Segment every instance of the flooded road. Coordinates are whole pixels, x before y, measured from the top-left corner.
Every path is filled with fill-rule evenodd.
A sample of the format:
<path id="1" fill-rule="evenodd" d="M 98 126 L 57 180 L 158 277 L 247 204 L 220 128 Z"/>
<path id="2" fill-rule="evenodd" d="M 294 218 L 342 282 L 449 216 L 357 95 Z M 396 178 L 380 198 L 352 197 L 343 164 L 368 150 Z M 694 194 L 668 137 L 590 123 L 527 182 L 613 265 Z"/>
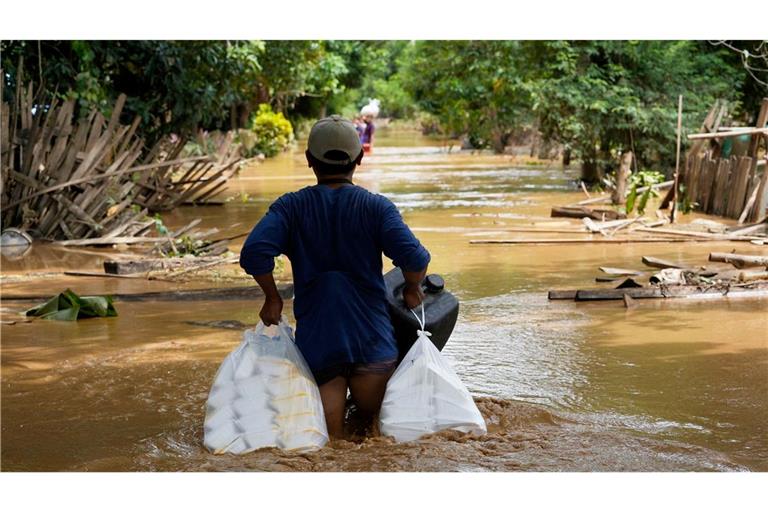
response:
<path id="1" fill-rule="evenodd" d="M 766 254 L 763 248 L 733 243 L 562 245 L 469 245 L 469 239 L 575 236 L 511 231 L 514 227 L 567 229 L 562 220 L 549 218 L 549 208 L 582 199 L 572 183 L 577 174 L 518 158 L 453 151 L 410 133 L 385 135 L 384 130 L 375 151 L 356 174 L 355 183 L 391 198 L 433 256 L 430 271 L 440 273 L 461 302 L 459 322 L 444 352 L 474 396 L 488 423 L 489 434 L 478 438 L 450 432 L 399 445 L 384 437 L 335 442 L 316 453 L 300 454 L 263 450 L 240 457 L 210 455 L 201 447 L 205 399 L 219 363 L 240 341 L 240 331 L 193 325 L 190 321 L 236 320 L 256 324 L 259 301 L 187 302 L 116 302 L 120 317 L 71 323 L 38 321 L 2 326 L 2 470 L 155 471 L 255 470 L 260 471 L 768 471 L 768 299 L 745 299 L 718 301 L 644 301 L 629 311 L 617 302 L 596 303 L 548 302 L 547 290 L 591 287 L 599 265 L 641 269 L 640 256 L 651 255 L 701 266 L 712 251 Z M 183 208 L 162 217 L 175 228 L 201 217 L 201 227 L 220 227 L 223 237 L 249 230 L 279 194 L 312 184 L 311 174 L 299 150 L 243 170 L 222 198 L 232 198 L 222 207 Z M 180 286 L 168 283 L 61 276 L 61 270 L 100 270 L 105 255 L 42 248 L 20 261 L 3 260 L 3 295 L 52 294 L 70 286 L 80 294 L 161 290 Z M 11 320 L 32 304 L 4 300 L 1 318 Z M 233 284 L 251 285 L 233 266 L 221 272 L 233 275 Z M 211 287 L 212 283 L 192 280 L 182 287 Z M 21 272 L 39 274 L 34 280 L 20 280 Z M 238 252 L 240 239 L 229 247 Z"/>

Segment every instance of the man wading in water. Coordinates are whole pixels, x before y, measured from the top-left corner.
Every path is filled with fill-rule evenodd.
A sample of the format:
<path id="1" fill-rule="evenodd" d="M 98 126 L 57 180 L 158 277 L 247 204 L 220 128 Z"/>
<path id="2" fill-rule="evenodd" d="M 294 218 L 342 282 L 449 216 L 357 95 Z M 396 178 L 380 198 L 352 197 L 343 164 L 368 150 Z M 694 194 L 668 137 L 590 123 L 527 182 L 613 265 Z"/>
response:
<path id="1" fill-rule="evenodd" d="M 312 371 L 319 386 L 329 434 L 333 438 L 342 438 L 347 389 L 359 411 L 370 420 L 379 412 L 388 379 L 396 367 L 398 351 L 387 307 L 386 290 L 382 274 L 382 252 L 402 269 L 406 280 L 403 298 L 409 309 L 421 304 L 423 296 L 420 286 L 431 256 L 414 236 L 391 201 L 354 185 L 351 180 L 355 169 L 362 161 L 363 151 L 357 132 L 351 122 L 337 115 L 317 121 L 310 132 L 306 157 L 317 178 L 318 184 L 285 194 L 275 201 L 247 238 L 240 255 L 240 266 L 254 278 L 265 293 L 265 303 L 259 315 L 265 325 L 279 324 L 283 306 L 272 274 L 275 256 L 285 254 L 291 261 L 295 289 L 294 312 L 297 324 L 296 342 Z"/>

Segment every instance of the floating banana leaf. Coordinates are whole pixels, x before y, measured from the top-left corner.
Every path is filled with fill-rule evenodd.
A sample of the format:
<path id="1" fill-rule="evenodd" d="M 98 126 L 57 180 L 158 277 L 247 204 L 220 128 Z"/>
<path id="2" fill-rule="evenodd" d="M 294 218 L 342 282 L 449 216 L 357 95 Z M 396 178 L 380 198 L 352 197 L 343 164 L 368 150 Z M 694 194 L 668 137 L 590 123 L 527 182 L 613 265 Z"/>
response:
<path id="1" fill-rule="evenodd" d="M 101 317 L 105 317 L 118 316 L 110 296 L 86 296 L 80 297 L 69 289 L 63 292 L 53 297 L 44 303 L 40 305 L 30 309 L 24 313 L 28 316 L 35 316 L 51 320 L 74 321 L 80 318 Z"/>

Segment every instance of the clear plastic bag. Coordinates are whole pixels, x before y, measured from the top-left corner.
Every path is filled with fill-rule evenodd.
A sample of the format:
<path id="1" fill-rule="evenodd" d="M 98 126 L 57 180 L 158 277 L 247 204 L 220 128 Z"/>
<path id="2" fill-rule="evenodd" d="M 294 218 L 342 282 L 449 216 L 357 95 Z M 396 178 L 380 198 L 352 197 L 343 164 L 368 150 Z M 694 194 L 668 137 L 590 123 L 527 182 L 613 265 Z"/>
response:
<path id="1" fill-rule="evenodd" d="M 382 434 L 394 437 L 397 442 L 413 441 L 424 435 L 449 429 L 480 435 L 487 433 L 485 422 L 466 387 L 429 339 L 430 333 L 424 330 L 424 314 L 422 306 L 422 316 L 419 320 L 422 327 L 418 332 L 418 337 L 388 382 L 380 413 L 380 430 Z"/>
<path id="2" fill-rule="evenodd" d="M 327 443 L 328 437 L 319 389 L 303 357 L 295 344 L 291 329 L 283 319 L 277 328 L 266 328 L 261 322 L 256 328 L 244 331 L 242 343 L 225 358 L 216 375 L 207 402 L 204 429 L 204 446 L 216 454 L 225 453 L 241 454 L 265 447 L 276 447 L 288 450 L 307 450 L 318 449 Z"/>

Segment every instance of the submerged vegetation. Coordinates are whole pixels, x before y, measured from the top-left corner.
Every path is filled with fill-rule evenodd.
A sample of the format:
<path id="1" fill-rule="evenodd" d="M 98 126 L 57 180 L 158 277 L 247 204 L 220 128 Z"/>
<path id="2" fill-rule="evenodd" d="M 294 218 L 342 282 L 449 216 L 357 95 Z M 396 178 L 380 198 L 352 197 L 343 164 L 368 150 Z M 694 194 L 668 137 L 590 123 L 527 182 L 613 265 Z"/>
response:
<path id="1" fill-rule="evenodd" d="M 768 45 L 763 41 L 718 43 L 701 41 L 68 41 L 13 41 L 1 43 L 6 96 L 13 94 L 19 61 L 23 57 L 26 72 L 59 97 L 76 99 L 83 114 L 96 105 L 106 114 L 120 93 L 129 96 L 123 115 L 127 121 L 135 114 L 142 116 L 141 134 L 149 144 L 168 134 L 194 134 L 200 129 L 254 131 L 248 155 L 260 152 L 270 157 L 283 149 L 293 139 L 293 130 L 307 126 L 305 121 L 336 112 L 351 117 L 371 98 L 380 98 L 382 117 L 416 120 L 427 131 L 464 139 L 472 146 L 502 152 L 512 141 L 535 133 L 545 145 L 558 144 L 566 162 L 572 157 L 581 161 L 587 181 L 597 182 L 614 167 L 619 153 L 632 149 L 640 168 L 668 168 L 674 160 L 674 130 L 677 95 L 685 96 L 683 123 L 686 131 L 694 131 L 716 97 L 727 101 L 735 118 L 749 123 L 766 91 L 767 78 L 744 66 L 742 49 L 758 59 L 768 60 Z"/>

